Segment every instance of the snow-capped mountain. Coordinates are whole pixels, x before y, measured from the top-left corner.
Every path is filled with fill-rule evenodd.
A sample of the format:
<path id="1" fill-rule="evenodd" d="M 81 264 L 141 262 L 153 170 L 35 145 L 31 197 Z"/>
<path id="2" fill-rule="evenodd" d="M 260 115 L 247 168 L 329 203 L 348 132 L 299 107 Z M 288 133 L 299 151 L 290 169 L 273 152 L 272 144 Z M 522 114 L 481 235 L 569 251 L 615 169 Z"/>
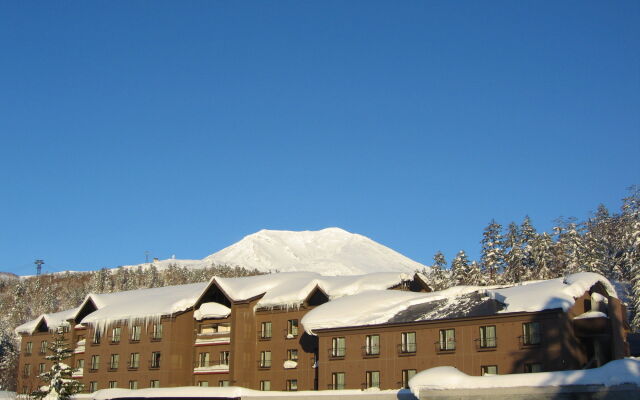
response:
<path id="1" fill-rule="evenodd" d="M 377 272 L 395 271 L 411 273 L 426 266 L 405 256 L 362 235 L 351 233 L 339 228 L 328 228 L 317 231 L 292 231 L 262 230 L 247 236 L 236 243 L 200 260 L 183 260 L 173 259 L 154 261 L 154 265 L 161 270 L 173 263 L 180 267 L 201 268 L 217 265 L 237 266 L 267 272 L 311 271 L 326 275 L 354 275 Z M 144 267 L 151 264 L 140 264 Z M 126 267 L 138 267 L 136 265 Z"/>
<path id="2" fill-rule="evenodd" d="M 354 275 L 367 273 L 389 271 L 412 272 L 425 266 L 406 257 L 399 253 L 364 236 L 351 233 L 339 228 L 328 228 L 318 231 L 287 231 L 263 230 L 247 236 L 238 242 L 203 259 L 203 261 L 215 264 L 237 265 L 262 271 L 312 271 L 327 275 Z"/>

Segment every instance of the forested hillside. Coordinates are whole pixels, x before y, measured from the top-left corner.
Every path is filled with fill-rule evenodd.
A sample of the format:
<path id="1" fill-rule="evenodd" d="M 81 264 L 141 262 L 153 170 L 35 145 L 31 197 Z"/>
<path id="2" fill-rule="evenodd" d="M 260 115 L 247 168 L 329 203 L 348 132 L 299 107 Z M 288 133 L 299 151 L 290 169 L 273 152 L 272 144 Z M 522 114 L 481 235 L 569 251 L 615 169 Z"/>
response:
<path id="1" fill-rule="evenodd" d="M 634 186 L 623 200 L 620 211 L 611 212 L 602 205 L 585 222 L 571 218 L 561 218 L 552 232 L 538 232 L 528 216 L 520 224 L 512 222 L 505 227 L 495 221 L 491 221 L 480 237 L 481 260 L 470 260 L 463 249 L 456 254 L 449 265 L 444 254 L 437 252 L 429 276 L 430 284 L 436 290 L 460 284 L 471 285 L 507 284 L 529 280 L 553 278 L 580 271 L 591 271 L 599 273 L 614 281 L 622 283 L 622 297 L 628 298 L 632 329 L 640 332 L 640 313 L 635 313 L 640 307 L 640 188 Z M 213 276 L 230 277 L 255 275 L 261 272 L 237 267 L 218 266 L 192 270 L 172 266 L 160 272 L 152 265 L 144 269 L 119 268 L 115 270 L 103 269 L 94 272 L 47 275 L 22 279 L 0 280 L 0 389 L 14 389 L 18 344 L 12 330 L 17 326 L 42 314 L 77 307 L 89 292 L 102 293 L 206 281 Z"/>

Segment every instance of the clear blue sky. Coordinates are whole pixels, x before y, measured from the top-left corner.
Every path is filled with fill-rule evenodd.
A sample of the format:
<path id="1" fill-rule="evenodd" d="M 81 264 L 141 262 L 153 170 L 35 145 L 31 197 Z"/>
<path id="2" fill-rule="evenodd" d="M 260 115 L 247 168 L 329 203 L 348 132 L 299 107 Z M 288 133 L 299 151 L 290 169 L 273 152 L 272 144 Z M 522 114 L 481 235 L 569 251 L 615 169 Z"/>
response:
<path id="1" fill-rule="evenodd" d="M 45 259 L 45 270 L 86 269 L 143 262 L 145 249 L 157 257 L 202 258 L 262 228 L 300 230 L 337 226 L 365 235 L 425 264 L 439 248 L 451 259 L 461 247 L 477 257 L 482 230 L 493 217 L 505 225 L 529 214 L 538 230 L 549 230 L 557 216 L 587 217 L 601 202 L 616 210 L 629 185 L 640 183 L 640 1 L 620 1 L 454 1 L 377 2 L 367 1 L 255 1 L 0 2 L 0 270 L 30 275 L 35 257 Z"/>

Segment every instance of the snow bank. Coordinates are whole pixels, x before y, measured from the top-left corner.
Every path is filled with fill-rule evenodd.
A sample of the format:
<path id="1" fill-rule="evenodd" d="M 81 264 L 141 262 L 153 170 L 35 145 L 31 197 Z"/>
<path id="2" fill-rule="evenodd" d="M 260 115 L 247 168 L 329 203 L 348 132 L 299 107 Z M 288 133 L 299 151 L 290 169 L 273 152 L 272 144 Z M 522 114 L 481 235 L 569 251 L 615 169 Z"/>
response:
<path id="1" fill-rule="evenodd" d="M 497 300 L 505 306 L 499 313 L 518 312 L 531 312 L 559 308 L 566 311 L 575 304 L 575 298 L 582 295 L 598 282 L 602 283 L 610 296 L 616 297 L 615 289 L 604 277 L 593 273 L 578 273 L 561 278 L 544 281 L 525 282 L 516 286 L 494 286 L 490 287 L 470 286 L 457 286 L 441 291 L 426 293 L 419 293 L 383 290 L 369 291 L 341 298 L 322 305 L 310 311 L 302 318 L 301 322 L 306 332 L 313 335 L 314 330 L 353 326 L 375 325 L 387 322 L 400 312 L 414 305 L 444 300 L 447 302 L 439 308 L 460 306 L 463 297 L 475 292 L 484 297 Z M 437 312 L 432 315 L 424 315 L 415 320 L 438 319 Z"/>
<path id="2" fill-rule="evenodd" d="M 199 321 L 203 319 L 210 318 L 224 318 L 228 317 L 231 313 L 231 309 L 221 304 L 212 302 L 204 303 L 194 312 L 194 318 Z"/>
<path id="3" fill-rule="evenodd" d="M 240 387 L 176 387 L 172 388 L 163 388 L 130 390 L 128 389 L 106 389 L 100 390 L 88 395 L 85 394 L 73 396 L 78 399 L 108 400 L 126 398 L 223 398 L 260 397 L 313 397 L 332 396 L 332 398 L 358 396 L 370 396 L 370 392 L 357 389 L 349 390 L 296 391 L 292 392 L 274 391 L 260 391 L 248 389 Z M 376 393 L 393 395 L 398 393 L 398 390 L 381 390 Z"/>
<path id="4" fill-rule="evenodd" d="M 414 395 L 418 397 L 421 390 L 468 389 L 517 387 L 539 387 L 577 385 L 596 385 L 613 386 L 628 383 L 640 385 L 640 361 L 635 359 L 624 359 L 612 361 L 601 367 L 592 369 L 503 375 L 470 376 L 452 367 L 436 367 L 417 373 L 408 383 Z"/>
<path id="5" fill-rule="evenodd" d="M 397 285 L 406 280 L 410 280 L 411 276 L 404 273 L 395 272 L 348 276 L 324 276 L 311 272 L 290 272 L 239 278 L 211 278 L 233 301 L 247 300 L 262 295 L 264 296 L 257 303 L 257 308 L 269 308 L 278 306 L 297 307 L 308 297 L 316 286 L 323 290 L 331 299 L 354 294 L 369 290 L 383 290 Z"/>
<path id="6" fill-rule="evenodd" d="M 16 393 L 14 392 L 0 390 L 0 400 L 14 400 L 16 397 Z"/>
<path id="7" fill-rule="evenodd" d="M 203 283 L 191 284 L 120 292 L 105 294 L 90 294 L 85 301 L 92 300 L 98 309 L 84 318 L 81 322 L 96 325 L 104 330 L 109 324 L 120 321 L 132 323 L 137 322 L 148 323 L 152 321 L 158 321 L 163 315 L 170 315 L 187 310 L 194 305 L 200 294 L 207 284 Z"/>

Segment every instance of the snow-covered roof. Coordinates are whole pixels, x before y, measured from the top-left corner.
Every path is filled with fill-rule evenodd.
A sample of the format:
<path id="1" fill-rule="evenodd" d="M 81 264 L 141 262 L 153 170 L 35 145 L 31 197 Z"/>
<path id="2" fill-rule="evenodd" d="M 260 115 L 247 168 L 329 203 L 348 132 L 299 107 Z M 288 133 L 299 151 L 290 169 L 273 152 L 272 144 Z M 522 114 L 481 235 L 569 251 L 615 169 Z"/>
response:
<path id="1" fill-rule="evenodd" d="M 91 300 L 98 309 L 83 318 L 82 322 L 104 327 L 115 321 L 156 320 L 165 315 L 170 315 L 187 310 L 194 305 L 200 294 L 207 284 L 203 283 L 193 283 L 195 284 L 180 285 L 103 294 L 89 294 L 82 305 Z"/>
<path id="2" fill-rule="evenodd" d="M 78 308 L 73 308 L 75 309 L 66 310 L 55 313 L 42 314 L 37 318 L 27 322 L 17 327 L 14 331 L 18 334 L 23 333 L 32 334 L 43 320 L 46 325 L 47 325 L 48 329 L 53 330 L 60 326 L 68 325 L 67 320 L 73 318 L 78 310 Z"/>
<path id="3" fill-rule="evenodd" d="M 597 385 L 612 386 L 630 383 L 640 385 L 640 360 L 628 358 L 609 362 L 600 368 L 521 374 L 470 376 L 450 366 L 435 367 L 416 374 L 409 382 L 412 391 L 418 398 L 420 390 L 470 389 L 493 388 L 566 386 L 571 385 Z"/>
<path id="4" fill-rule="evenodd" d="M 350 276 L 324 276 L 311 272 L 289 272 L 238 278 L 212 278 L 211 285 L 216 284 L 228 296 L 230 301 L 241 301 L 251 299 L 263 295 L 257 303 L 257 307 L 262 308 L 281 306 L 295 307 L 301 304 L 312 292 L 317 286 L 331 299 L 355 294 L 370 290 L 384 290 L 411 279 L 411 275 L 398 272 L 389 272 Z"/>
<path id="5" fill-rule="evenodd" d="M 200 305 L 198 309 L 194 311 L 194 318 L 199 321 L 203 319 L 210 318 L 225 318 L 229 316 L 231 312 L 231 309 L 221 304 L 213 302 L 208 302 Z"/>
<path id="6" fill-rule="evenodd" d="M 575 302 L 575 298 L 582 295 L 597 283 L 602 283 L 609 296 L 617 297 L 615 290 L 606 278 L 594 273 L 577 273 L 566 277 L 544 281 L 526 282 L 513 286 L 495 286 L 491 287 L 471 286 L 459 286 L 436 292 L 420 293 L 375 290 L 341 298 L 317 307 L 306 314 L 301 321 L 306 332 L 312 334 L 319 329 L 382 324 L 390 322 L 406 322 L 432 320 L 478 315 L 488 315 L 499 313 L 540 311 L 550 309 L 562 309 L 566 312 Z"/>

